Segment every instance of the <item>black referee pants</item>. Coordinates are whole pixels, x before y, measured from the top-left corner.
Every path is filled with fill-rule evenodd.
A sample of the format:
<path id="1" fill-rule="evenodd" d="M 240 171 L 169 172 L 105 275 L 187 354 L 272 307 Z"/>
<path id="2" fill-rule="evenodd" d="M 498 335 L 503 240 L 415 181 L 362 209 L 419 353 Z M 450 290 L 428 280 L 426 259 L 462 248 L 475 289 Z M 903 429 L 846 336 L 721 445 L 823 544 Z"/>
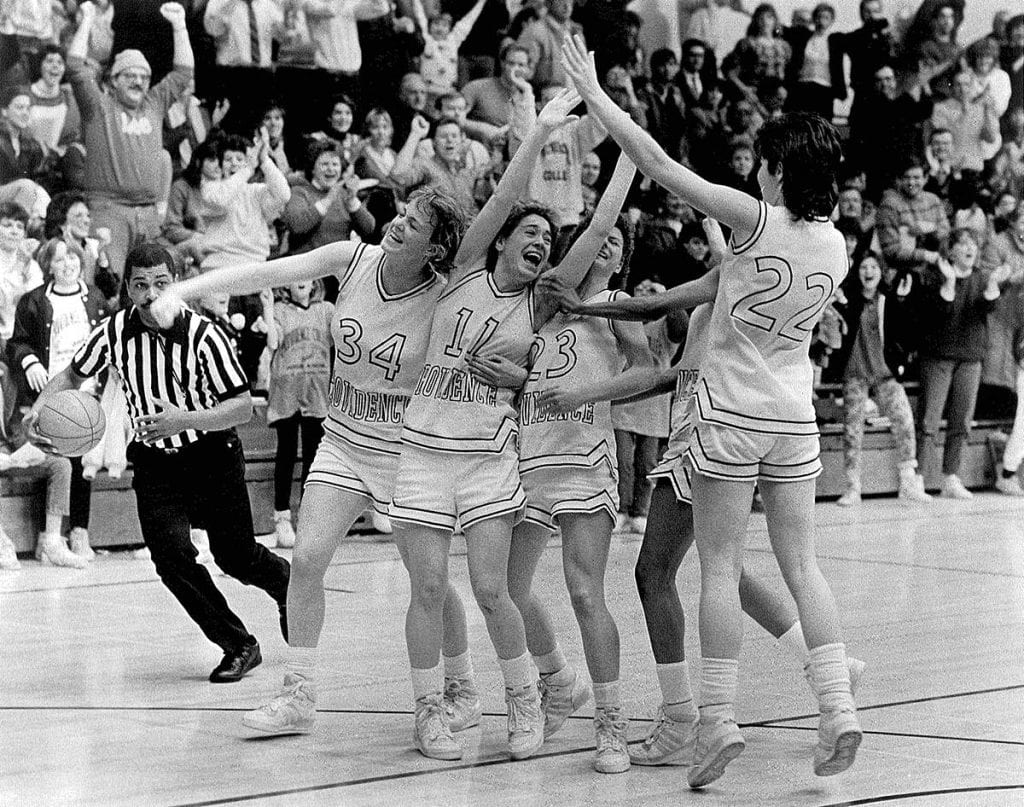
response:
<path id="1" fill-rule="evenodd" d="M 215 585 L 206 567 L 196 561 L 197 552 L 190 540 L 190 524 L 200 524 L 206 529 L 215 561 L 224 572 L 245 584 L 264 589 L 280 605 L 285 604 L 290 570 L 288 562 L 255 541 L 251 508 L 245 481 L 245 462 L 240 441 L 234 430 L 210 433 L 173 454 L 132 441 L 127 452 L 134 469 L 133 482 L 142 534 L 160 578 L 208 638 L 228 653 L 239 649 L 251 635 Z"/>

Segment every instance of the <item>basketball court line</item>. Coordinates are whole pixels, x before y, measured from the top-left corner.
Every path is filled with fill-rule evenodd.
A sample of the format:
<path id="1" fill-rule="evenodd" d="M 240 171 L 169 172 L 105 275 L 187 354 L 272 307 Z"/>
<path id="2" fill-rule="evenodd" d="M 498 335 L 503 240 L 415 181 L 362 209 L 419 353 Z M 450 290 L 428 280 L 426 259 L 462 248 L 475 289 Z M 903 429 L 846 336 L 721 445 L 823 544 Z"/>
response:
<path id="1" fill-rule="evenodd" d="M 946 735 L 928 734 L 909 732 L 901 732 L 863 729 L 863 734 L 868 735 L 902 737 L 922 739 L 941 740 L 979 743 L 984 744 L 999 744 L 1015 746 L 1024 746 L 1024 741 Z M 757 728 L 770 728 L 782 730 L 817 731 L 817 726 L 770 725 L 768 726 L 757 726 Z"/>
<path id="2" fill-rule="evenodd" d="M 1024 784 L 981 786 L 963 788 L 954 788 L 926 791 L 920 791 L 864 798 L 832 803 L 821 807 L 856 807 L 860 805 L 867 805 L 893 801 L 914 799 L 957 794 L 1000 792 L 1012 790 L 1024 790 Z"/>

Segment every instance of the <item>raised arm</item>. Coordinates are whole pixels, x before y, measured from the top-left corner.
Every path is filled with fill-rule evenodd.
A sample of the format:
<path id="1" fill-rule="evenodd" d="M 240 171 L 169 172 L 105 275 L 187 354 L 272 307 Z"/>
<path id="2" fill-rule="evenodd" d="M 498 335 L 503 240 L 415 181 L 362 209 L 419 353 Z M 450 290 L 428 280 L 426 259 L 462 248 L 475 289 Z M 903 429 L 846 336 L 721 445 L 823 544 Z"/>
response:
<path id="1" fill-rule="evenodd" d="M 589 225 L 570 248 L 558 266 L 543 275 L 539 288 L 543 290 L 550 281 L 569 288 L 576 288 L 582 283 L 615 223 L 635 175 L 636 167 L 623 151 L 619 157 L 609 185 L 600 200 Z M 538 299 L 534 326 L 538 329 L 557 312 L 557 301 L 542 294 Z"/>
<path id="2" fill-rule="evenodd" d="M 581 38 L 565 38 L 563 49 L 563 65 L 586 103 L 589 112 L 598 118 L 612 137 L 628 155 L 644 175 L 680 196 L 697 209 L 729 226 L 734 232 L 737 243 L 744 241 L 755 231 L 759 217 L 759 203 L 751 196 L 727 186 L 710 183 L 691 170 L 672 160 L 650 135 L 633 121 L 629 114 L 618 107 L 600 87 L 592 53 L 588 54 Z"/>
<path id="3" fill-rule="evenodd" d="M 412 0 L 412 7 L 414 19 L 417 24 L 420 28 L 424 37 L 429 36 L 428 25 L 428 20 L 421 0 Z"/>
<path id="4" fill-rule="evenodd" d="M 454 283 L 462 275 L 469 271 L 486 252 L 507 218 L 515 203 L 522 198 L 542 148 L 552 131 L 570 120 L 569 113 L 581 100 L 576 91 L 564 89 L 551 99 L 538 116 L 536 123 L 530 133 L 509 164 L 494 193 L 474 220 L 460 245 L 449 282 Z"/>
<path id="5" fill-rule="evenodd" d="M 160 12 L 171 25 L 173 34 L 173 67 L 194 70 L 195 65 L 194 56 L 186 25 L 185 7 L 176 2 L 167 2 L 160 6 Z"/>
<path id="6" fill-rule="evenodd" d="M 460 19 L 456 22 L 451 31 L 450 35 L 457 44 L 457 48 L 466 39 L 474 26 L 488 0 L 477 0 L 474 6 Z"/>
<path id="7" fill-rule="evenodd" d="M 282 286 L 336 274 L 350 263 L 360 244 L 348 241 L 338 241 L 308 252 L 267 262 L 242 264 L 212 270 L 196 277 L 173 284 L 152 304 L 151 311 L 162 327 L 169 327 L 181 309 L 184 299 L 194 299 L 216 292 L 226 292 L 233 295 L 251 294 L 276 286 Z"/>

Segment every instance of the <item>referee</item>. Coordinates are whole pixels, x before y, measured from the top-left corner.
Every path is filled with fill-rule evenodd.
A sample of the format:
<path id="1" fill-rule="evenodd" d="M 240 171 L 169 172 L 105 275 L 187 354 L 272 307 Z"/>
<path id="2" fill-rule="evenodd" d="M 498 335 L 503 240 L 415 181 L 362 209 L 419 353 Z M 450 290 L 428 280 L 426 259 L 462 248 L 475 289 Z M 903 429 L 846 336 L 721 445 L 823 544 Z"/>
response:
<path id="1" fill-rule="evenodd" d="M 30 440 L 46 450 L 50 445 L 35 429 L 39 410 L 59 391 L 77 388 L 83 379 L 110 367 L 122 378 L 135 433 L 128 449 L 142 534 L 160 578 L 208 638 L 224 650 L 224 658 L 209 676 L 212 682 L 235 682 L 262 661 L 259 645 L 217 589 L 190 540 L 190 524 L 200 524 L 207 530 L 214 559 L 223 571 L 241 582 L 264 589 L 278 604 L 283 633 L 286 629 L 285 606 L 290 564 L 255 541 L 251 509 L 244 477 L 245 464 L 242 448 L 234 427 L 251 419 L 252 406 L 247 380 L 225 335 L 208 320 L 185 307 L 169 329 L 161 330 L 149 310 L 151 303 L 174 281 L 174 260 L 166 248 L 146 242 L 132 249 L 126 258 L 124 278 L 130 305 L 100 323 L 77 353 L 71 365 L 48 383 L 25 419 Z"/>

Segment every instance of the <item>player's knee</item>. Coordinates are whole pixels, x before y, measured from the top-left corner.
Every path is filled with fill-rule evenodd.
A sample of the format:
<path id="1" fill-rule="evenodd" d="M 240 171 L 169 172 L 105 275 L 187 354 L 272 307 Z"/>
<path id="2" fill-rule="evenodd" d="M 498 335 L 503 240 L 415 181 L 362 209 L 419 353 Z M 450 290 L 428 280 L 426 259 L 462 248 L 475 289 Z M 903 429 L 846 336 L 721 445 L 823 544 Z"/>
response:
<path id="1" fill-rule="evenodd" d="M 584 616 L 592 614 L 603 607 L 603 597 L 599 583 L 583 573 L 568 573 L 567 578 L 567 586 L 572 606 L 576 613 Z"/>
<path id="2" fill-rule="evenodd" d="M 417 604 L 422 608 L 432 611 L 441 611 L 448 589 L 446 578 L 439 572 L 425 571 L 416 574 L 412 581 L 412 595 Z"/>
<path id="3" fill-rule="evenodd" d="M 636 564 L 634 575 L 637 590 L 641 600 L 645 602 L 654 599 L 669 586 L 670 580 L 664 569 L 648 561 L 641 557 Z"/>
<path id="4" fill-rule="evenodd" d="M 498 575 L 483 575 L 472 582 L 474 596 L 480 609 L 485 615 L 495 613 L 502 599 L 508 595 L 507 583 Z"/>

